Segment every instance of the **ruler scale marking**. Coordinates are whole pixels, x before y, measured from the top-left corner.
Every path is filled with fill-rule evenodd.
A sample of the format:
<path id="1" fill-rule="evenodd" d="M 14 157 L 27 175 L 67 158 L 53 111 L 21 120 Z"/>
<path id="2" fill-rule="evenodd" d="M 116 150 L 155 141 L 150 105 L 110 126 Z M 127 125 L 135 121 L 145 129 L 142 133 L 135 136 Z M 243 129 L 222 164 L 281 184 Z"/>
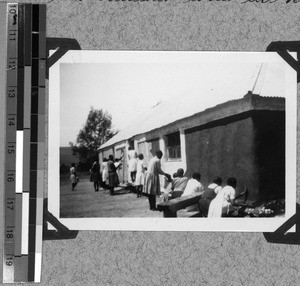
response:
<path id="1" fill-rule="evenodd" d="M 6 100 L 7 98 L 6 107 L 6 168 L 8 170 L 16 169 L 16 143 L 13 144 L 8 142 L 16 142 L 17 117 L 16 113 L 17 109 L 17 92 L 18 84 L 17 80 L 18 72 L 18 12 L 18 4 L 7 4 L 7 36 L 8 34 L 7 43 L 7 71 L 6 73 L 7 77 Z M 9 283 L 14 282 L 15 266 L 15 258 L 14 256 L 16 231 L 15 226 L 15 192 L 16 176 L 15 172 L 6 171 L 5 182 L 4 206 L 5 226 L 3 273 L 3 283 Z M 13 112 L 16 115 L 12 115 Z M 12 226 L 9 228 L 6 226 Z"/>
<path id="2" fill-rule="evenodd" d="M 24 146 L 23 121 L 24 110 L 23 112 L 24 100 L 24 33 L 24 5 L 20 3 L 18 6 L 18 51 L 17 86 L 17 108 L 16 149 L 16 171 L 15 208 L 15 264 L 14 281 L 20 282 L 17 274 L 20 270 L 20 261 L 22 253 L 22 212 L 23 204 L 22 200 L 23 184 L 23 162 Z"/>
<path id="3" fill-rule="evenodd" d="M 5 172 L 4 215 L 5 219 L 4 228 L 4 243 L 2 275 L 2 279 L 4 283 L 17 282 L 40 282 L 41 272 L 42 242 L 43 218 L 42 220 L 43 204 L 44 171 L 45 137 L 45 82 L 46 60 L 46 5 L 40 4 L 8 3 L 6 7 L 6 46 L 7 50 L 6 87 L 6 137 L 5 146 L 6 150 L 5 161 Z"/>

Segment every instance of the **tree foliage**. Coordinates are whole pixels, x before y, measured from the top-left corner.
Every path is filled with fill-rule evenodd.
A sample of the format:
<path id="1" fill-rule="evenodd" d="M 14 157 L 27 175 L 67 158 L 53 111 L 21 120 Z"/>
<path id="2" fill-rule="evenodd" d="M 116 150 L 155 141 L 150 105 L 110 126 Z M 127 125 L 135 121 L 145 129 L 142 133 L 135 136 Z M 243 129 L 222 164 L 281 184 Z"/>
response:
<path id="1" fill-rule="evenodd" d="M 85 124 L 77 136 L 76 143 L 71 142 L 69 143 L 72 149 L 74 155 L 79 155 L 80 160 L 84 162 L 89 158 L 94 157 L 97 153 L 97 149 L 103 144 L 118 133 L 112 129 L 112 116 L 106 111 L 95 109 L 91 107 Z"/>

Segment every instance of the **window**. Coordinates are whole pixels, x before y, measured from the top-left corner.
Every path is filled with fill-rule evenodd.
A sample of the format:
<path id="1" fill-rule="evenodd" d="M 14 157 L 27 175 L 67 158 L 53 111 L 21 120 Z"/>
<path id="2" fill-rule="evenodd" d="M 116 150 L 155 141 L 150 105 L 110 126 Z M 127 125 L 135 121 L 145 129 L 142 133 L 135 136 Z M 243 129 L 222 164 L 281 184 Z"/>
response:
<path id="1" fill-rule="evenodd" d="M 160 149 L 159 144 L 159 139 L 157 138 L 149 141 L 147 141 L 148 143 L 149 152 L 153 155 L 151 156 L 155 156 L 156 151 Z"/>
<path id="2" fill-rule="evenodd" d="M 181 157 L 180 137 L 180 133 L 178 132 L 174 132 L 176 133 L 173 133 L 166 135 L 166 144 L 167 158 L 171 160 L 174 159 L 180 159 Z"/>
<path id="3" fill-rule="evenodd" d="M 134 142 L 134 140 L 129 140 L 128 143 L 128 147 L 132 147 L 130 148 L 135 149 Z"/>

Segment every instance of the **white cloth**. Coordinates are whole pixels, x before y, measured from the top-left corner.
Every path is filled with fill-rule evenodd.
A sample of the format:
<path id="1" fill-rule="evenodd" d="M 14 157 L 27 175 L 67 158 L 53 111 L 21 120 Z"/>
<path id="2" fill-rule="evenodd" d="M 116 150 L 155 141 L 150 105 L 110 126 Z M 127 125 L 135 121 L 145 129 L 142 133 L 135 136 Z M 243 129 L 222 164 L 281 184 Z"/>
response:
<path id="1" fill-rule="evenodd" d="M 102 165 L 102 169 L 103 167 L 102 172 L 102 181 L 104 182 L 108 179 L 108 175 L 107 162 L 103 162 Z"/>
<path id="2" fill-rule="evenodd" d="M 70 170 L 70 180 L 72 184 L 75 183 L 76 183 L 76 172 L 75 167 L 71 167 Z"/>
<path id="3" fill-rule="evenodd" d="M 213 189 L 217 195 L 222 189 L 223 188 L 215 183 L 213 183 L 211 184 L 207 187 L 209 189 Z"/>
<path id="4" fill-rule="evenodd" d="M 120 177 L 120 175 L 122 167 L 122 162 L 120 161 L 116 162 L 114 162 L 115 168 L 116 166 L 116 171 L 119 177 Z"/>
<path id="5" fill-rule="evenodd" d="M 208 218 L 215 218 L 222 217 L 222 214 L 227 214 L 231 207 L 230 199 L 231 200 L 235 199 L 235 190 L 233 187 L 229 186 L 225 186 L 217 195 L 215 199 L 213 199 L 209 207 Z"/>
<path id="6" fill-rule="evenodd" d="M 145 167 L 144 161 L 139 159 L 137 163 L 137 170 L 135 184 L 136 186 L 140 185 L 144 185 L 145 174 L 145 170 L 146 166 Z"/>
<path id="7" fill-rule="evenodd" d="M 131 172 L 137 171 L 137 154 L 135 150 L 129 150 L 128 153 L 129 162 L 128 163 L 128 171 Z"/>
<path id="8" fill-rule="evenodd" d="M 129 150 L 128 153 L 129 160 L 135 158 L 137 158 L 137 152 L 134 150 Z"/>
<path id="9" fill-rule="evenodd" d="M 143 192 L 150 195 L 159 195 L 161 194 L 160 187 L 159 175 L 164 175 L 164 173 L 161 169 L 161 166 L 160 159 L 156 156 L 150 160 L 145 176 L 145 181 L 144 185 Z"/>
<path id="10" fill-rule="evenodd" d="M 120 161 L 119 160 L 118 162 L 115 162 L 114 164 L 117 170 L 119 167 L 122 163 Z"/>
<path id="11" fill-rule="evenodd" d="M 194 179 L 190 179 L 188 182 L 186 187 L 182 195 L 182 196 L 186 196 L 191 195 L 197 193 L 202 194 L 204 192 L 204 188 L 203 186 L 198 180 Z"/>

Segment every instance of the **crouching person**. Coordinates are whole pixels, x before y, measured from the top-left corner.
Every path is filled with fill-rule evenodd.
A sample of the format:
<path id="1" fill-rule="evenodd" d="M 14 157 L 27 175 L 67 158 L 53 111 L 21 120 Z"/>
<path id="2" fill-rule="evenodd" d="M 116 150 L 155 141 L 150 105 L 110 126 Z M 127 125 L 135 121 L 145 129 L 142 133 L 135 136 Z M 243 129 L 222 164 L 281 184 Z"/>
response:
<path id="1" fill-rule="evenodd" d="M 204 192 L 201 199 L 200 199 L 198 203 L 199 211 L 202 217 L 207 217 L 209 208 L 211 202 L 222 189 L 221 184 L 222 186 L 222 180 L 220 177 L 216 176 L 214 179 L 212 184 L 210 184 Z"/>
<path id="2" fill-rule="evenodd" d="M 171 181 L 171 192 L 169 193 L 168 200 L 176 198 L 181 197 L 186 187 L 188 182 L 188 178 L 183 176 L 184 174 L 184 170 L 181 168 L 179 168 L 176 173 L 176 177 Z"/>
<path id="3" fill-rule="evenodd" d="M 237 184 L 237 179 L 233 177 L 229 177 L 227 181 L 227 186 L 224 187 L 211 202 L 208 213 L 208 218 L 220 218 L 220 217 L 228 215 L 231 210 L 235 200 L 236 196 L 236 191 L 235 191 Z"/>
<path id="4" fill-rule="evenodd" d="M 186 187 L 182 195 L 183 197 L 186 196 L 194 194 L 201 194 L 204 192 L 204 188 L 200 181 L 201 179 L 201 174 L 197 172 L 193 173 L 192 177 L 188 182 Z M 191 206 L 186 208 L 186 211 L 197 211 L 198 207 L 197 205 L 193 205 Z"/>

